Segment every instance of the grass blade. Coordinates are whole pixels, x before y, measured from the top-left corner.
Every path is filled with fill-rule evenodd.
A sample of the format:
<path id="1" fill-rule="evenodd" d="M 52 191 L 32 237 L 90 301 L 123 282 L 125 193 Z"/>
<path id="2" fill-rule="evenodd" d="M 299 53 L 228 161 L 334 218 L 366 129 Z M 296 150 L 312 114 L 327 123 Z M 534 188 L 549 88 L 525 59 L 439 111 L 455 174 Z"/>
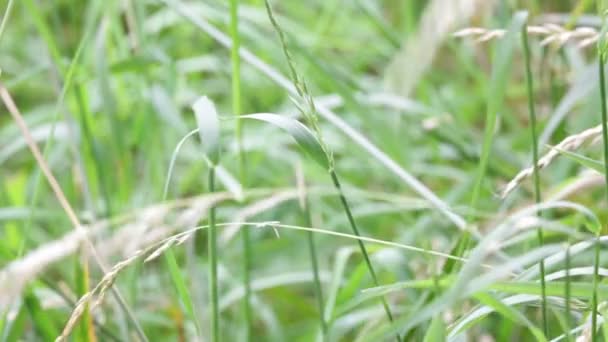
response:
<path id="1" fill-rule="evenodd" d="M 306 154 L 318 163 L 322 167 L 329 170 L 330 162 L 320 142 L 311 130 L 303 124 L 296 120 L 275 114 L 267 113 L 257 113 L 255 114 L 244 115 L 240 118 L 253 119 L 269 123 L 285 131 L 293 138 Z"/>
<path id="2" fill-rule="evenodd" d="M 219 161 L 220 149 L 220 132 L 219 121 L 214 104 L 207 97 L 202 96 L 193 104 L 193 108 L 198 126 L 199 134 L 207 160 L 209 164 L 208 187 L 210 193 L 215 192 L 215 178 L 216 172 L 215 168 Z M 220 337 L 218 282 L 217 276 L 218 268 L 217 241 L 216 212 L 215 205 L 212 205 L 209 209 L 208 256 L 209 288 L 209 299 L 211 303 L 211 316 L 210 339 L 212 342 L 216 342 L 220 341 Z"/>
<path id="3" fill-rule="evenodd" d="M 1 337 L 3 342 L 8 342 L 17 341 L 23 336 L 26 329 L 27 321 L 27 310 L 26 306 L 23 302 L 19 308 L 16 316 L 9 321 L 7 317 L 2 317 L 5 321 L 3 328 L 4 329 L 3 333 Z"/>
<path id="4" fill-rule="evenodd" d="M 532 144 L 533 167 L 534 189 L 534 196 L 536 204 L 541 204 L 540 180 L 538 162 L 539 157 L 538 148 L 536 120 L 534 92 L 533 78 L 531 68 L 531 62 L 527 25 L 523 25 L 521 31 L 522 42 L 524 54 L 526 77 L 526 83 L 528 103 L 528 107 L 530 122 L 530 128 Z M 541 303 L 542 325 L 544 334 L 548 335 L 547 299 L 545 291 L 545 269 L 544 260 L 541 260 L 539 264 L 541 295 Z M 540 226 L 537 230 L 537 237 L 540 247 L 544 244 L 543 230 Z M 537 212 L 537 216 L 540 216 L 540 212 Z"/>
<path id="5" fill-rule="evenodd" d="M 87 236 L 84 241 L 87 245 L 90 254 L 101 270 L 107 275 L 107 268 L 97 251 L 93 243 L 88 237 L 86 231 L 79 219 L 54 175 L 46 162 L 42 153 L 33 139 L 26 123 L 7 89 L 0 83 L 0 96 L 5 105 L 26 139 L 29 147 L 44 175 L 52 189 L 55 196 L 73 226 L 75 231 L 79 232 Z M 132 311 L 118 290 L 115 286 L 111 286 L 110 288 L 113 295 L 119 304 L 122 310 L 126 313 L 134 327 L 138 337 L 143 341 L 147 341 L 147 337 Z M 30 215 L 30 222 L 33 215 Z"/>
<path id="6" fill-rule="evenodd" d="M 324 317 L 324 305 L 323 294 L 319 275 L 318 258 L 313 233 L 309 231 L 306 233 L 314 279 L 314 284 L 315 294 L 317 301 L 320 324 L 322 336 L 322 340 L 325 341 L 329 338 L 328 325 Z M 299 206 L 306 226 L 311 227 L 313 226 L 311 216 L 308 197 L 306 191 L 306 186 L 300 163 L 296 170 L 297 183 L 298 183 Z"/>
<path id="7" fill-rule="evenodd" d="M 215 226 L 216 214 L 215 205 L 212 205 L 209 210 L 209 222 L 208 245 L 209 280 L 210 297 L 211 307 L 211 336 L 210 340 L 213 342 L 220 342 L 219 327 L 219 307 L 218 284 L 217 274 L 218 270 L 217 241 L 217 227 Z M 208 184 L 210 193 L 215 192 L 215 168 L 211 167 L 209 171 Z"/>
<path id="8" fill-rule="evenodd" d="M 514 322 L 520 323 L 528 327 L 529 331 L 530 331 L 537 341 L 547 341 L 547 340 L 543 331 L 536 327 L 521 313 L 511 306 L 506 304 L 502 301 L 496 298 L 490 294 L 484 293 L 478 293 L 475 297 L 481 303 L 493 309 L 500 314 Z"/>
<path id="9" fill-rule="evenodd" d="M 600 161 L 593 159 L 577 153 L 557 148 L 555 148 L 559 153 L 574 161 L 583 166 L 601 173 L 605 173 L 605 168 L 604 164 Z"/>
<path id="10" fill-rule="evenodd" d="M 220 133 L 219 120 L 215 106 L 205 95 L 196 100 L 192 107 L 193 111 L 194 111 L 199 131 L 198 131 L 205 154 L 211 166 L 216 166 L 219 160 L 220 146 Z"/>
<path id="11" fill-rule="evenodd" d="M 45 341 L 52 341 L 58 336 L 59 332 L 51 320 L 51 316 L 46 313 L 43 309 L 39 300 L 34 293 L 30 290 L 28 290 L 24 298 L 25 305 L 31 317 L 34 324 L 36 330 L 40 338 Z"/>
<path id="12" fill-rule="evenodd" d="M 186 310 L 189 317 L 194 323 L 197 331 L 197 336 L 202 336 L 202 331 L 196 313 L 194 305 L 183 276 L 179 268 L 176 257 L 171 248 L 168 248 L 164 254 L 164 258 L 169 270 L 170 275 L 179 297 Z"/>
<path id="13" fill-rule="evenodd" d="M 8 0 L 7 4 L 6 9 L 4 12 L 4 14 L 0 23 L 0 41 L 5 29 L 12 10 L 14 4 L 14 0 Z M 1 74 L 1 68 L 0 70 L 0 76 Z"/>
<path id="14" fill-rule="evenodd" d="M 567 341 L 571 342 L 572 338 L 570 330 L 573 325 L 572 323 L 571 296 L 571 292 L 570 269 L 571 265 L 570 264 L 571 261 L 570 256 L 570 244 L 566 248 L 565 262 L 565 266 L 566 276 L 565 274 L 566 281 L 564 286 L 565 308 L 565 319 L 566 329 L 565 333 Z"/>
<path id="15" fill-rule="evenodd" d="M 74 337 L 77 342 L 97 341 L 97 337 L 96 337 L 89 305 L 84 309 L 83 317 L 74 330 Z M 88 272 L 88 263 L 82 262 L 78 257 L 75 262 L 76 284 L 76 292 L 79 298 L 87 293 L 90 287 L 89 278 L 85 276 Z"/>
<path id="16" fill-rule="evenodd" d="M 608 111 L 606 103 L 607 99 L 606 93 L 605 76 L 605 64 L 607 59 L 608 47 L 608 42 L 606 39 L 606 34 L 608 31 L 608 23 L 606 23 L 606 10 L 608 9 L 606 1 L 598 1 L 598 6 L 599 14 L 602 18 L 602 29 L 600 33 L 600 37 L 597 48 L 598 52 L 598 65 L 601 112 L 602 136 L 604 164 L 604 171 L 606 191 L 606 195 L 608 199 Z M 593 342 L 598 340 L 597 328 L 598 302 L 598 297 L 597 288 L 600 281 L 598 271 L 600 259 L 600 247 L 601 226 L 598 229 L 594 253 L 594 270 L 593 285 L 594 287 L 592 301 L 592 316 L 591 337 Z"/>
<path id="17" fill-rule="evenodd" d="M 441 316 L 436 316 L 432 321 L 424 337 L 423 342 L 427 342 L 446 341 L 446 327 L 444 322 Z"/>
<path id="18" fill-rule="evenodd" d="M 240 59 L 239 49 L 240 49 L 239 19 L 238 15 L 239 7 L 239 0 L 230 0 L 230 33 L 233 43 L 231 47 L 232 87 L 232 107 L 233 115 L 237 116 L 241 115 L 241 82 Z M 249 229 L 242 229 L 241 233 L 243 245 L 243 283 L 245 291 L 243 303 L 244 322 L 246 326 L 245 341 L 251 340 L 251 330 L 253 322 L 251 307 L 251 284 L 250 273 L 252 258 L 252 245 Z M 246 186 L 246 166 L 242 135 L 242 121 L 237 119 L 235 123 L 235 131 L 237 142 L 237 151 L 239 162 L 239 179 L 242 185 Z"/>

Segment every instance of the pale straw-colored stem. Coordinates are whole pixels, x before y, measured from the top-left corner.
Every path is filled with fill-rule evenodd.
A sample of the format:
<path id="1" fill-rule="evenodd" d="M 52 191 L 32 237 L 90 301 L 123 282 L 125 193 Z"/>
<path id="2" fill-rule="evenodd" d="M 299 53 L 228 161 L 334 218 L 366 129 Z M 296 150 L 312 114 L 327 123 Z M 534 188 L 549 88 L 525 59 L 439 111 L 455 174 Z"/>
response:
<path id="1" fill-rule="evenodd" d="M 542 169 L 548 166 L 560 153 L 560 151 L 572 151 L 576 150 L 586 143 L 597 141 L 597 139 L 601 136 L 602 130 L 601 124 L 582 132 L 568 137 L 563 140 L 546 154 L 538 160 L 538 170 Z M 522 183 L 526 179 L 532 175 L 535 167 L 531 166 L 519 172 L 504 188 L 501 193 L 501 197 L 504 198 Z"/>

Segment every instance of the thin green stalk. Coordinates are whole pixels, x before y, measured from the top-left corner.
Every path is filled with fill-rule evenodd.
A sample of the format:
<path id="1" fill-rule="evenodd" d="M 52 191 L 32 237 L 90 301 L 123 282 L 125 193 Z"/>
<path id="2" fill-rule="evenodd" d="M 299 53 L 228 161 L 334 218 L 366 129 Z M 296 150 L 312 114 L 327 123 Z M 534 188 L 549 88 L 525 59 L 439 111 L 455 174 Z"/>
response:
<path id="1" fill-rule="evenodd" d="M 571 305 L 571 295 L 570 272 L 571 263 L 570 254 L 570 245 L 568 244 L 565 254 L 565 301 L 566 327 L 565 332 L 567 341 L 572 341 L 572 337 L 570 331 L 572 325 L 571 316 L 572 318 Z"/>
<path id="2" fill-rule="evenodd" d="M 83 92 L 83 86 L 80 84 L 76 84 L 74 88 L 75 97 L 79 112 L 80 126 L 82 130 L 84 141 L 91 155 L 95 168 L 95 172 L 98 181 L 102 199 L 103 199 L 105 207 L 103 213 L 103 217 L 112 217 L 113 214 L 111 198 L 108 190 L 109 186 L 104 171 L 102 156 L 101 152 L 96 144 L 95 140 L 88 121 L 88 109 Z"/>
<path id="3" fill-rule="evenodd" d="M 606 56 L 608 49 L 608 42 L 606 39 L 606 35 L 608 28 L 606 21 L 607 0 L 603 1 L 597 1 L 598 13 L 602 18 L 602 28 L 600 32 L 600 38 L 597 45 L 598 53 L 598 64 L 601 111 L 603 151 L 604 157 L 604 172 L 606 188 L 606 195 L 608 198 L 608 123 L 607 114 L 605 76 L 604 64 L 606 60 Z M 591 334 L 593 342 L 598 340 L 596 332 L 597 326 L 598 302 L 598 295 L 597 291 L 599 280 L 600 237 L 602 228 L 601 226 L 597 228 L 596 239 L 594 265 L 593 288 L 592 311 L 592 330 Z"/>
<path id="4" fill-rule="evenodd" d="M 598 341 L 597 326 L 598 304 L 598 299 L 599 269 L 599 264 L 600 248 L 601 242 L 599 233 L 596 238 L 596 242 L 594 252 L 594 262 L 593 285 L 592 313 L 592 327 L 591 331 L 592 341 L 594 342 Z"/>
<path id="5" fill-rule="evenodd" d="M 231 55 L 232 77 L 232 104 L 233 114 L 237 116 L 241 114 L 242 107 L 241 102 L 241 86 L 240 63 L 240 56 L 239 52 L 240 46 L 240 36 L 238 30 L 239 21 L 238 20 L 238 0 L 230 0 L 230 31 L 232 40 Z M 240 173 L 242 178 L 244 175 L 244 157 L 242 151 L 242 120 L 235 120 L 235 126 L 239 159 Z"/>
<path id="6" fill-rule="evenodd" d="M 194 322 L 197 336 L 200 340 L 202 336 L 202 329 L 196 313 L 194 304 L 189 292 L 183 275 L 178 265 L 177 259 L 173 250 L 170 248 L 163 253 L 165 261 L 178 296 L 184 306 L 189 318 Z M 162 200 L 164 203 L 167 199 L 169 186 L 175 159 L 176 158 L 181 145 L 191 134 L 188 134 L 179 142 L 172 156 L 172 160 L 171 160 L 168 173 L 163 192 Z"/>
<path id="7" fill-rule="evenodd" d="M 2 16 L 2 20 L 0 23 L 0 38 L 1 38 L 4 31 L 9 18 L 13 7 L 14 2 L 13 0 L 9 0 L 3 17 Z"/>
<path id="8" fill-rule="evenodd" d="M 13 0 L 9 0 L 1 22 L 0 23 L 0 40 L 2 36 L 2 35 L 4 31 L 12 10 L 14 2 Z M 9 310 L 2 310 L 0 313 L 0 338 L 5 335 L 4 334 L 4 330 L 6 322 L 6 318 L 8 314 Z M 2 73 L 2 70 L 0 67 L 0 77 Z M 25 237 L 23 239 L 25 242 Z"/>
<path id="9" fill-rule="evenodd" d="M 606 58 L 606 53 L 601 45 L 599 48 L 599 59 L 598 63 L 599 67 L 600 94 L 601 106 L 602 130 L 604 161 L 605 168 L 604 172 L 607 189 L 606 194 L 608 198 L 608 124 L 606 103 L 605 74 L 604 65 Z M 597 241 L 595 247 L 594 270 L 593 284 L 592 319 L 592 341 L 597 341 L 597 336 L 596 332 L 597 324 L 598 302 L 597 288 L 599 281 L 599 274 L 598 276 L 599 266 L 600 244 L 601 227 L 599 227 L 597 234 Z M 605 35 L 605 29 L 602 29 L 602 35 Z"/>
<path id="10" fill-rule="evenodd" d="M 216 214 L 215 205 L 212 205 L 209 210 L 209 223 L 208 246 L 209 285 L 211 308 L 211 325 L 210 329 L 211 335 L 210 339 L 212 342 L 216 342 L 220 341 L 219 336 L 219 309 L 218 286 L 217 271 L 218 267 L 217 246 L 217 230 L 215 216 Z M 212 194 L 215 190 L 215 167 L 211 166 L 209 171 L 208 182 L 209 190 Z"/>
<path id="11" fill-rule="evenodd" d="M 339 179 L 335 170 L 331 169 L 330 174 L 335 188 L 338 192 L 343 209 L 353 232 L 357 237 L 361 237 L 361 235 L 354 219 L 348 203 L 341 186 Z M 361 252 L 369 272 L 373 280 L 374 286 L 379 286 L 376 274 L 370 259 L 366 248 L 362 240 L 357 240 Z M 385 297 L 381 297 L 381 301 L 385 312 L 390 322 L 393 322 L 393 316 Z M 401 341 L 400 335 L 397 335 L 397 340 Z"/>
<path id="12" fill-rule="evenodd" d="M 318 306 L 320 323 L 323 339 L 323 341 L 327 341 L 329 335 L 327 323 L 324 318 L 324 302 L 320 280 L 318 266 L 318 259 L 314 239 L 314 233 L 308 230 L 307 237 L 311 260 L 311 264 L 313 271 L 315 294 Z M 310 210 L 308 201 L 308 197 L 304 194 L 302 199 L 301 208 L 303 213 L 306 226 L 312 227 L 312 223 Z"/>
<path id="13" fill-rule="evenodd" d="M 532 71 L 531 72 L 530 50 L 528 40 L 527 24 L 522 27 L 522 40 L 524 53 L 528 104 L 532 145 L 533 165 L 534 193 L 535 201 L 537 204 L 541 203 L 540 180 L 538 165 L 538 147 L 536 127 L 536 116 L 534 102 L 534 89 Z M 548 336 L 548 327 L 547 304 L 545 277 L 545 269 L 544 260 L 539 261 L 540 276 L 541 298 L 541 306 L 543 333 Z M 542 246 L 544 242 L 543 230 L 540 226 L 537 230 L 538 245 Z"/>
<path id="14" fill-rule="evenodd" d="M 317 304 L 319 313 L 319 317 L 323 341 L 326 341 L 328 337 L 328 330 L 327 323 L 324 318 L 323 313 L 324 305 L 324 301 L 320 282 L 318 266 L 317 254 L 314 239 L 314 234 L 311 232 L 307 232 L 307 236 L 309 251 L 311 258 L 311 264 L 313 271 L 315 294 L 317 300 Z M 305 216 L 309 217 L 310 213 L 305 209 Z M 310 218 L 306 222 L 307 225 L 310 225 Z"/>
<path id="15" fill-rule="evenodd" d="M 232 76 L 232 108 L 234 116 L 238 116 L 242 113 L 241 96 L 240 53 L 239 55 L 240 43 L 240 35 L 238 31 L 239 23 L 238 14 L 239 0 L 230 0 L 230 32 L 232 40 L 231 54 Z M 243 302 L 244 321 L 246 325 L 245 341 L 251 340 L 252 317 L 251 306 L 251 286 L 250 273 L 252 257 L 252 250 L 250 232 L 248 229 L 242 229 L 241 233 L 243 245 L 243 284 L 245 291 Z M 235 120 L 235 130 L 237 142 L 237 151 L 239 163 L 239 180 L 244 187 L 246 183 L 246 175 L 245 156 L 243 151 L 242 136 L 242 120 Z"/>

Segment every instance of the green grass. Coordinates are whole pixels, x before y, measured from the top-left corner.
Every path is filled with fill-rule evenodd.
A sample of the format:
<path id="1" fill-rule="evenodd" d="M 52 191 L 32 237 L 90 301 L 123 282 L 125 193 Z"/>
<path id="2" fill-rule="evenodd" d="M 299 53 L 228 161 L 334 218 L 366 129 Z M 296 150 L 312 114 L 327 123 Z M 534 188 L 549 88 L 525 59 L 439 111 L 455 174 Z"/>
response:
<path id="1" fill-rule="evenodd" d="M 604 170 L 605 180 L 608 181 L 608 111 L 606 103 L 608 99 L 606 94 L 605 75 L 605 64 L 607 60 L 607 48 L 605 34 L 608 30 L 608 26 L 605 19 L 606 3 L 601 4 L 598 2 L 598 11 L 602 17 L 601 39 L 600 37 L 597 50 L 598 54 L 598 72 L 600 95 L 602 133 Z M 597 230 L 597 235 L 593 264 L 594 262 L 593 292 L 592 297 L 591 338 L 593 342 L 598 341 L 599 337 L 597 331 L 598 326 L 597 317 L 599 312 L 598 307 L 600 304 L 598 298 L 598 285 L 600 281 L 598 271 L 600 260 L 600 253 L 601 243 L 600 238 L 602 230 L 601 228 Z M 606 183 L 606 195 L 608 199 L 608 183 Z"/>
<path id="2" fill-rule="evenodd" d="M 540 185 L 540 179 L 538 163 L 539 158 L 537 129 L 535 105 L 534 88 L 533 76 L 531 68 L 530 53 L 530 49 L 528 39 L 527 25 L 522 28 L 522 43 L 523 47 L 526 73 L 526 83 L 528 103 L 528 108 L 530 120 L 530 127 L 532 147 L 532 157 L 534 185 L 534 199 L 536 204 L 540 204 L 542 200 Z M 544 260 L 541 260 L 539 264 L 541 295 L 541 310 L 543 331 L 546 336 L 549 332 L 548 330 L 547 303 L 545 277 L 545 269 Z M 537 231 L 538 242 L 541 247 L 544 243 L 544 236 L 541 226 Z"/>
<path id="3" fill-rule="evenodd" d="M 0 341 L 52 340 L 64 331 L 75 341 L 179 340 L 248 341 L 435 341 L 480 340 L 488 335 L 497 341 L 577 340 L 584 334 L 588 340 L 604 341 L 608 325 L 598 319 L 606 312 L 608 263 L 604 257 L 608 152 L 605 83 L 606 42 L 580 49 L 576 36 L 561 46 L 540 44 L 547 34 L 526 32 L 526 25 L 554 22 L 566 28 L 592 25 L 600 33 L 604 11 L 594 11 L 592 0 L 505 2 L 466 14 L 438 6 L 439 1 L 319 0 L 304 1 L 218 0 L 74 1 L 0 1 L 0 84 L 10 93 L 67 199 L 107 266 L 104 271 L 85 258 L 83 240 L 77 241 L 73 219 L 67 216 L 4 104 L 0 113 Z M 468 25 L 507 30 L 503 38 L 482 42 L 449 36 L 436 39 L 422 29 L 430 19 L 454 32 Z M 404 45 L 416 41 L 418 52 L 436 51 L 420 79 L 388 65 L 423 65 L 404 54 Z M 528 166 L 530 172 L 505 199 L 498 196 L 507 183 Z M 408 94 L 393 93 L 388 79 L 415 83 Z M 557 156 L 546 165 L 534 166 L 557 144 Z M 586 141 L 578 146 L 559 143 L 571 135 Z M 598 126 L 590 139 L 576 134 Z M 77 301 L 92 291 L 94 301 Z"/>
<path id="4" fill-rule="evenodd" d="M 241 115 L 242 109 L 240 53 L 239 55 L 240 44 L 239 21 L 239 0 L 230 0 L 230 34 L 232 41 L 231 53 L 232 79 L 232 111 L 235 116 Z M 245 341 L 251 340 L 251 328 L 253 324 L 253 320 L 251 304 L 251 275 L 250 275 L 252 255 L 252 243 L 249 230 L 245 229 L 241 232 L 243 244 L 243 284 L 245 291 L 245 295 L 243 301 L 243 308 L 246 334 Z M 247 186 L 247 174 L 245 156 L 243 149 L 243 145 L 242 120 L 235 120 L 235 130 L 239 168 L 239 178 L 241 185 Z"/>
<path id="5" fill-rule="evenodd" d="M 324 305 L 323 292 L 319 274 L 318 258 L 317 254 L 314 233 L 310 231 L 306 233 L 314 280 L 314 285 L 315 295 L 317 302 L 320 325 L 321 335 L 324 341 L 328 339 L 328 326 L 324 316 Z M 297 176 L 301 179 L 298 179 L 299 193 L 299 202 L 300 208 L 304 217 L 304 224 L 309 227 L 313 227 L 308 196 L 306 192 L 306 185 L 302 175 L 301 174 L 301 167 L 298 165 Z"/>
<path id="6" fill-rule="evenodd" d="M 209 300 L 211 303 L 211 307 L 210 340 L 215 342 L 220 340 L 220 324 L 219 305 L 218 282 L 218 260 L 217 239 L 215 206 L 211 206 L 209 210 L 209 222 L 208 247 L 209 279 L 209 287 L 210 291 Z M 211 193 L 215 192 L 215 168 L 211 167 L 209 171 L 208 186 Z"/>

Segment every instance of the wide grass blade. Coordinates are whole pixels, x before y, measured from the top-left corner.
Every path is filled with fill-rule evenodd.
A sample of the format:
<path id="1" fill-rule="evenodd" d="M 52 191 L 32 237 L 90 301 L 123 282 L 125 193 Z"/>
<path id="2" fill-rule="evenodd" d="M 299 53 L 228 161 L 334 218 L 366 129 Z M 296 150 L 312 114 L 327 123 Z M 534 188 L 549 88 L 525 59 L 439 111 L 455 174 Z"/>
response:
<path id="1" fill-rule="evenodd" d="M 52 341 L 59 335 L 59 331 L 51 319 L 52 316 L 50 315 L 43 309 L 39 299 L 31 290 L 28 290 L 24 298 L 24 301 L 39 337 L 43 340 L 48 341 Z"/>
<path id="2" fill-rule="evenodd" d="M 524 315 L 512 306 L 507 304 L 503 301 L 494 297 L 493 295 L 485 293 L 478 293 L 475 297 L 480 303 L 486 305 L 510 320 L 521 324 L 527 327 L 537 341 L 547 341 L 546 337 L 542 330 L 538 328 Z"/>
<path id="3" fill-rule="evenodd" d="M 434 317 L 424 337 L 423 342 L 427 342 L 446 341 L 446 327 L 441 315 Z"/>
<path id="4" fill-rule="evenodd" d="M 311 130 L 298 121 L 287 117 L 269 113 L 257 113 L 255 114 L 244 115 L 240 118 L 248 119 L 252 119 L 269 123 L 287 132 L 291 136 L 307 155 L 317 162 L 322 168 L 329 169 L 330 165 L 329 160 L 320 142 Z"/>
<path id="5" fill-rule="evenodd" d="M 208 161 L 212 167 L 218 163 L 220 151 L 220 127 L 217 112 L 214 104 L 205 95 L 196 100 L 192 107 L 195 115 L 198 126 L 198 131 L 205 154 L 208 159 Z"/>

